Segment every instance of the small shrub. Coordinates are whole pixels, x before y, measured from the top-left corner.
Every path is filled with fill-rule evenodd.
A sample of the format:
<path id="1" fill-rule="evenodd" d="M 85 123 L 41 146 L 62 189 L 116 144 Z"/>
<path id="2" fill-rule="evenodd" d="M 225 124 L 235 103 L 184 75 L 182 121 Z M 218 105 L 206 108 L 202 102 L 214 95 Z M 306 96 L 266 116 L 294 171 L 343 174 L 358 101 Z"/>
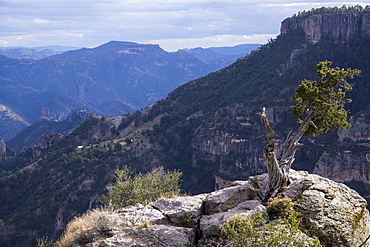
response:
<path id="1" fill-rule="evenodd" d="M 247 216 L 239 214 L 233 216 L 229 219 L 223 224 L 221 226 L 221 237 L 226 239 L 233 243 L 237 246 L 254 246 L 252 245 L 244 245 L 258 241 L 259 236 L 258 232 L 259 228 L 265 225 L 266 221 L 261 213 L 255 211 L 251 216 Z"/>
<path id="2" fill-rule="evenodd" d="M 169 172 L 164 171 L 163 167 L 160 167 L 157 172 L 144 174 L 139 173 L 134 176 L 134 172 L 128 167 L 124 166 L 122 170 L 117 170 L 115 176 L 116 180 L 112 190 L 109 191 L 108 196 L 102 196 L 102 202 L 107 206 L 113 206 L 117 208 L 120 208 L 139 203 L 145 205 L 164 197 L 173 197 L 181 194 L 181 190 L 179 186 L 179 183 L 182 173 L 177 171 Z"/>
<path id="3" fill-rule="evenodd" d="M 179 218 L 180 222 L 180 226 L 184 227 L 188 227 L 190 228 L 194 226 L 195 224 L 194 219 L 192 218 L 194 218 L 192 214 L 188 212 L 184 212 Z"/>
<path id="4" fill-rule="evenodd" d="M 294 210 L 294 203 L 289 197 L 285 197 L 283 198 L 270 198 L 267 207 L 267 211 L 270 217 L 270 218 L 275 219 L 277 218 L 284 219 L 288 218 Z"/>
<path id="5" fill-rule="evenodd" d="M 99 232 L 102 236 L 110 237 L 112 236 L 111 231 L 112 233 L 112 227 L 110 225 L 109 221 L 106 217 L 102 216 L 101 216 L 97 218 L 94 223 L 94 226 Z"/>
<path id="6" fill-rule="evenodd" d="M 53 241 L 51 240 L 47 237 L 44 237 L 40 238 L 36 238 L 37 244 L 36 246 L 39 247 L 52 247 L 53 245 Z"/>
<path id="7" fill-rule="evenodd" d="M 221 237 L 218 241 L 219 243 L 223 243 L 223 245 L 253 247 L 261 246 L 292 247 L 317 247 L 321 246 L 318 240 L 309 239 L 302 233 L 298 229 L 298 225 L 299 221 L 296 213 L 292 213 L 284 220 L 278 220 L 270 222 L 266 222 L 261 212 L 254 212 L 251 216 L 239 215 L 235 215 L 229 219 L 223 224 L 220 226 L 221 232 Z"/>
<path id="8" fill-rule="evenodd" d="M 96 234 L 96 232 L 106 232 L 108 228 L 107 222 L 99 222 L 102 218 L 102 216 L 107 215 L 109 211 L 102 209 L 94 209 L 84 214 L 79 217 L 76 217 L 70 221 L 67 225 L 65 230 L 60 238 L 56 243 L 56 247 L 63 247 L 75 245 L 83 245 L 94 241 L 94 237 Z"/>

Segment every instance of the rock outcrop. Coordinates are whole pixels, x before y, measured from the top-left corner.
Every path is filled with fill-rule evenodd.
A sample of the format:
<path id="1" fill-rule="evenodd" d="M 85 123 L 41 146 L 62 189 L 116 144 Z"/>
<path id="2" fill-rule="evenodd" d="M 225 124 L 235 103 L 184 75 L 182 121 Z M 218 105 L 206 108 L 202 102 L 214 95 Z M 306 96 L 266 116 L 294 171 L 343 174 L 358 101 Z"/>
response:
<path id="1" fill-rule="evenodd" d="M 334 151 L 325 151 L 318 161 L 314 169 L 314 173 L 331 179 L 337 182 L 343 182 L 358 181 L 362 182 L 366 184 L 370 184 L 370 176 L 369 178 L 370 170 L 369 166 L 370 160 L 370 152 L 353 152 L 349 150 L 341 151 Z"/>
<path id="2" fill-rule="evenodd" d="M 68 114 L 67 119 L 66 117 L 65 121 L 73 123 L 80 123 L 84 121 L 90 117 L 91 116 L 95 116 L 97 115 L 95 112 L 87 110 L 79 110 L 75 109 L 77 110 L 71 110 Z"/>
<path id="3" fill-rule="evenodd" d="M 40 119 L 46 119 L 52 121 L 58 121 L 58 119 L 55 115 L 55 114 L 50 113 L 50 111 L 48 107 L 43 107 L 41 111 L 41 114 Z"/>
<path id="4" fill-rule="evenodd" d="M 52 146 L 59 141 L 65 136 L 59 133 L 50 133 L 45 135 L 38 140 L 36 144 L 29 147 L 26 147 L 21 150 L 22 153 L 28 152 L 33 155 L 31 156 L 35 159 L 38 158 L 42 154 L 42 150 L 43 150 Z"/>
<path id="5" fill-rule="evenodd" d="M 354 141 L 369 141 L 370 139 L 370 125 L 369 121 L 366 117 L 362 116 L 358 118 L 351 118 L 349 121 L 352 126 L 352 127 L 347 130 L 339 129 L 338 131 L 339 141 L 349 140 Z"/>
<path id="6" fill-rule="evenodd" d="M 347 43 L 357 37 L 370 37 L 370 13 L 355 14 L 351 13 L 334 13 L 332 14 L 317 14 L 302 18 L 289 18 L 282 22 L 281 27 L 281 34 L 283 35 L 293 30 L 300 28 L 304 31 L 309 41 L 313 43 L 317 43 L 323 38 L 327 39 L 335 43 Z"/>
<path id="7" fill-rule="evenodd" d="M 89 247 L 109 246 L 207 246 L 207 240 L 220 236 L 220 225 L 235 215 L 249 215 L 258 210 L 267 220 L 269 216 L 262 200 L 266 192 L 266 186 L 268 178 L 268 174 L 263 174 L 252 177 L 247 181 L 237 181 L 227 188 L 207 194 L 179 197 L 171 199 L 163 199 L 145 206 L 139 204 L 111 212 L 107 212 L 104 216 L 99 217 L 100 231 L 92 229 L 85 232 L 84 239 L 90 239 Z M 360 246 L 370 234 L 370 219 L 369 212 L 366 208 L 367 202 L 355 191 L 342 184 L 334 182 L 328 179 L 302 171 L 290 170 L 290 185 L 283 190 L 280 195 L 291 198 L 295 203 L 295 211 L 299 213 L 301 221 L 300 228 L 303 239 L 317 238 L 323 246 Z M 102 229 L 109 229 L 109 233 L 102 236 Z M 370 246 L 370 242 L 363 245 L 361 246 Z M 105 227 L 101 227 L 103 221 Z"/>
<path id="8" fill-rule="evenodd" d="M 339 138 L 337 143 L 333 145 L 331 149 L 326 149 L 320 156 L 317 161 L 313 170 L 313 173 L 317 174 L 335 181 L 345 183 L 351 186 L 351 188 L 355 189 L 365 198 L 369 199 L 370 183 L 370 171 L 369 167 L 370 159 L 369 143 L 370 137 L 370 126 L 368 116 L 363 114 L 359 117 L 352 117 L 349 121 L 352 126 L 350 129 L 346 130 L 339 129 L 337 133 Z"/>
<path id="9" fill-rule="evenodd" d="M 65 120 L 60 120 L 50 113 L 47 107 L 43 108 L 41 119 L 35 123 L 18 133 L 14 138 L 10 140 L 6 143 L 10 148 L 14 149 L 17 153 L 21 153 L 29 147 L 32 146 L 32 148 L 43 149 L 50 147 L 52 143 L 56 143 L 54 142 L 61 139 L 59 137 L 62 135 L 68 135 L 77 127 L 91 116 L 95 116 L 97 114 L 92 111 L 86 110 L 71 110 Z M 38 157 L 42 153 L 38 153 L 34 158 Z M 58 137 L 57 139 L 54 137 Z"/>
<path id="10" fill-rule="evenodd" d="M 0 157 L 6 156 L 6 145 L 3 139 L 1 137 L 0 139 Z"/>

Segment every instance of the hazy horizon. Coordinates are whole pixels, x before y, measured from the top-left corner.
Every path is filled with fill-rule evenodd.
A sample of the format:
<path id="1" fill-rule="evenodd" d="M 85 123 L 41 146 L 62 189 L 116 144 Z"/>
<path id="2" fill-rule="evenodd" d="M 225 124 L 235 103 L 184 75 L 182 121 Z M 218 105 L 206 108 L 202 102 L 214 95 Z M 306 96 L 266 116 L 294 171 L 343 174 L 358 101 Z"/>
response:
<path id="1" fill-rule="evenodd" d="M 125 1 L 109 0 L 104 1 L 90 0 L 75 1 L 67 0 L 48 1 L 44 0 L 29 1 L 25 0 L 2 0 L 0 4 L 1 15 L 0 46 L 13 47 L 65 46 L 82 48 L 83 47 L 92 48 L 113 40 L 139 43 L 144 44 L 157 44 L 167 51 L 175 51 L 179 49 L 201 47 L 205 48 L 214 47 L 234 46 L 240 44 L 263 44 L 279 34 L 281 21 L 301 11 L 324 6 L 338 6 L 359 4 L 365 7 L 367 2 L 329 1 L 291 1 L 263 0 L 258 2 L 249 0 L 232 0 L 228 1 L 212 0 L 160 0 L 156 1 L 134 0 Z"/>

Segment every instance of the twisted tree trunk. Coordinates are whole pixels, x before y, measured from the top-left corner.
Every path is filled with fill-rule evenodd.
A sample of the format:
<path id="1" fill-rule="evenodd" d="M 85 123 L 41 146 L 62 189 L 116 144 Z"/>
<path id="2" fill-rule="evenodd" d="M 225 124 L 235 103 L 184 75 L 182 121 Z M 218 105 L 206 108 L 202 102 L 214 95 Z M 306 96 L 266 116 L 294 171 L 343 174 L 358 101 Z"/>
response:
<path id="1" fill-rule="evenodd" d="M 311 124 L 313 124 L 311 120 L 313 115 L 312 112 L 309 112 L 306 118 L 297 131 L 293 133 L 289 133 L 287 138 L 284 144 L 281 158 L 278 162 L 275 151 L 274 142 L 274 132 L 270 125 L 266 115 L 265 108 L 263 108 L 261 115 L 261 122 L 265 125 L 266 131 L 266 137 L 267 141 L 266 148 L 264 151 L 265 164 L 267 168 L 269 176 L 269 185 L 265 200 L 271 197 L 275 197 L 276 195 L 281 189 L 289 184 L 289 170 L 295 158 L 294 157 L 297 149 L 303 145 L 299 141 L 306 131 Z"/>

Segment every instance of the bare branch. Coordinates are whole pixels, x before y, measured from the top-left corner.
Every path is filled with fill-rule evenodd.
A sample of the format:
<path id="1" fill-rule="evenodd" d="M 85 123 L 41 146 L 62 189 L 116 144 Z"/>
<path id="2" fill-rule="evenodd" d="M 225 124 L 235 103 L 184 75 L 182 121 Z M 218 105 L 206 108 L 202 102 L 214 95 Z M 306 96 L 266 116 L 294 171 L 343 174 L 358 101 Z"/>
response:
<path id="1" fill-rule="evenodd" d="M 281 186 L 284 182 L 284 175 L 282 171 L 279 166 L 279 164 L 277 160 L 275 151 L 274 146 L 274 139 L 273 139 L 275 134 L 273 130 L 270 125 L 266 115 L 265 108 L 263 108 L 262 111 L 261 116 L 261 120 L 264 125 L 265 125 L 266 131 L 266 137 L 267 141 L 266 148 L 264 151 L 265 163 L 268 171 L 269 177 L 269 186 L 268 191 L 269 191 L 267 196 L 275 196 L 278 191 L 280 190 Z"/>
<path id="2" fill-rule="evenodd" d="M 274 197 L 280 190 L 283 186 L 287 186 L 289 183 L 289 170 L 291 166 L 295 159 L 294 157 L 297 149 L 303 145 L 299 141 L 304 134 L 307 129 L 312 123 L 311 119 L 314 113 L 310 112 L 297 131 L 289 134 L 284 144 L 284 147 L 282 157 L 280 161 L 278 161 L 275 151 L 274 139 L 275 133 L 270 125 L 266 115 L 266 109 L 263 107 L 261 115 L 261 122 L 265 125 L 266 131 L 266 141 L 267 139 L 266 147 L 264 151 L 265 164 L 267 168 L 269 176 L 269 185 L 267 197 Z"/>

